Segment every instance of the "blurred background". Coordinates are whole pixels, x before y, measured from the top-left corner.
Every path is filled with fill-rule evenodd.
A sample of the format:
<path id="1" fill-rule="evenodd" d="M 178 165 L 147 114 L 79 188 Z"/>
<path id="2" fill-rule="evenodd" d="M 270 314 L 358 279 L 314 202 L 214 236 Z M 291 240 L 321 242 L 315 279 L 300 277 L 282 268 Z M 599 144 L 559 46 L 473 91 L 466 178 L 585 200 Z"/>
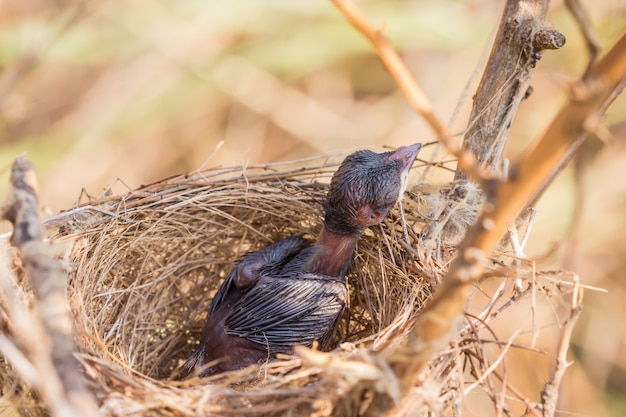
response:
<path id="1" fill-rule="evenodd" d="M 409 107 L 369 45 L 328 1 L 295 1 L 291 0 L 173 1 L 2 0 L 0 4 L 0 192 L 6 193 L 11 161 L 24 152 L 37 166 L 42 207 L 50 214 L 72 207 L 77 201 L 108 192 L 120 193 L 173 174 L 219 165 L 247 165 L 290 160 L 365 147 L 395 146 L 435 140 L 424 122 Z M 626 98 L 623 94 L 607 112 L 606 123 L 613 137 L 590 138 L 575 163 L 563 171 L 541 199 L 526 254 L 539 260 L 538 267 L 553 269 L 565 267 L 577 273 L 584 284 L 608 290 L 585 292 L 584 311 L 574 335 L 572 365 L 568 372 L 560 406 L 563 415 L 620 416 L 626 414 L 626 214 Z M 376 26 L 383 27 L 429 97 L 436 113 L 461 140 L 476 87 L 500 16 L 503 1 L 364 0 L 357 2 Z M 546 51 L 533 80 L 534 93 L 522 104 L 512 128 L 505 155 L 512 159 L 544 129 L 566 98 L 568 85 L 583 73 L 589 57 L 574 20 L 561 2 L 553 2 L 547 21 L 566 35 L 567 43 L 560 51 Z M 583 1 L 605 49 L 626 30 L 626 3 L 622 0 Z M 548 373 L 544 370 L 529 378 L 538 393 Z M 550 368 L 551 357 L 536 361 L 536 353 L 528 363 Z M 448 180 L 444 177 L 426 178 L 430 181 Z"/>

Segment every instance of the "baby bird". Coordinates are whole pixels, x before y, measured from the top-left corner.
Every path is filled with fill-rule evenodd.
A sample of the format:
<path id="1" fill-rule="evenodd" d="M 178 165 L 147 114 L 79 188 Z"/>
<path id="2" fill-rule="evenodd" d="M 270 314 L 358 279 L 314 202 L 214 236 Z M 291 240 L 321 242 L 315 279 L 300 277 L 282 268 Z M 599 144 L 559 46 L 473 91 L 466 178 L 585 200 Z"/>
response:
<path id="1" fill-rule="evenodd" d="M 377 153 L 367 150 L 358 151 L 346 157 L 333 177 L 324 204 L 324 227 L 313 244 L 300 236 L 288 237 L 262 249 L 246 254 L 225 280 L 212 301 L 199 346 L 179 371 L 183 377 L 193 373 L 202 377 L 242 368 L 274 358 L 277 353 L 292 353 L 295 345 L 312 346 L 315 341 L 322 350 L 328 349 L 330 341 L 345 310 L 348 297 L 345 278 L 352 268 L 354 252 L 359 238 L 366 228 L 380 223 L 405 191 L 409 171 L 420 149 L 419 143 L 389 152 Z"/>

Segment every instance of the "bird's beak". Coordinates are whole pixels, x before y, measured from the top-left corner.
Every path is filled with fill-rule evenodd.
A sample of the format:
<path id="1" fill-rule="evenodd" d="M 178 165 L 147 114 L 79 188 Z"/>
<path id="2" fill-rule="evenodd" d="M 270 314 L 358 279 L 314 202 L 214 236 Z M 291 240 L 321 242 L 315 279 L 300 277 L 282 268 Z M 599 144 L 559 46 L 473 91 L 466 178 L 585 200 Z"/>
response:
<path id="1" fill-rule="evenodd" d="M 421 148 L 421 144 L 417 143 L 409 146 L 403 146 L 397 149 L 388 156 L 388 160 L 398 160 L 402 161 L 402 166 L 400 172 L 401 183 L 401 187 L 399 195 L 399 199 L 401 199 L 407 187 L 408 183 L 408 174 Z"/>

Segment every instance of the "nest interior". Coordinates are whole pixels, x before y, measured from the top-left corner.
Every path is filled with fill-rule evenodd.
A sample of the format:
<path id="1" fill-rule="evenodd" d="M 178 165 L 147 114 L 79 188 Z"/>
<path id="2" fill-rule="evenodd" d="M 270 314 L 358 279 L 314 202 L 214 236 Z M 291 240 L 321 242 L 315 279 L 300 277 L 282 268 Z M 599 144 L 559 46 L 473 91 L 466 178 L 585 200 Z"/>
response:
<path id="1" fill-rule="evenodd" d="M 336 379 L 324 384 L 316 371 L 297 360 L 283 359 L 259 373 L 256 368 L 202 383 L 181 383 L 169 380 L 170 375 L 195 348 L 213 295 L 240 256 L 290 235 L 301 235 L 313 239 L 322 227 L 321 203 L 339 159 L 327 157 L 304 164 L 209 170 L 168 178 L 119 196 L 101 196 L 47 220 L 46 225 L 53 233 L 53 242 L 70 242 L 68 300 L 74 319 L 74 333 L 81 360 L 105 415 L 164 415 L 183 416 L 230 413 L 277 414 L 298 410 L 319 415 L 356 413 L 336 406 L 347 389 Z M 372 350 L 403 339 L 408 321 L 417 314 L 444 273 L 460 235 L 476 214 L 481 199 L 476 192 L 422 184 L 409 189 L 402 203 L 404 215 L 396 208 L 380 226 L 368 230 L 359 243 L 353 271 L 349 276 L 350 313 L 343 321 L 333 346 L 347 342 L 351 352 Z M 441 372 L 441 363 L 433 375 L 451 394 L 458 391 L 460 372 Z M 39 403 L 20 394 L 19 407 L 29 415 L 46 415 Z M 4 367 L 3 381 L 14 377 L 10 368 Z M 452 403 L 452 395 L 441 395 L 441 404 Z"/>
<path id="2" fill-rule="evenodd" d="M 333 166 L 326 166 L 294 172 L 248 172 L 230 177 L 224 172 L 177 177 L 142 188 L 124 197 L 91 202 L 70 216 L 65 216 L 55 240 L 74 239 L 69 296 L 79 335 L 89 336 L 80 339 L 81 349 L 99 355 L 150 378 L 165 379 L 194 350 L 213 295 L 236 261 L 249 251 L 257 249 L 290 235 L 302 235 L 313 239 L 322 227 L 321 204 Z M 354 271 L 348 281 L 351 288 L 350 312 L 337 336 L 336 346 L 340 341 L 358 342 L 377 334 L 393 322 L 401 308 L 407 308 L 410 300 L 427 298 L 430 288 L 417 262 L 404 263 L 405 251 L 395 242 L 400 222 L 396 213 L 379 228 L 367 232 L 360 243 Z"/>
<path id="3" fill-rule="evenodd" d="M 90 334 L 81 344 L 86 351 L 104 353 L 111 359 L 151 378 L 160 379 L 167 378 L 180 361 L 194 350 L 212 297 L 237 260 L 249 251 L 257 249 L 290 235 L 301 235 L 313 239 L 322 227 L 321 202 L 327 192 L 327 184 L 336 164 L 330 163 L 321 167 L 276 171 L 267 168 L 252 172 L 205 172 L 199 175 L 174 177 L 142 188 L 125 196 L 93 201 L 53 224 L 60 228 L 55 240 L 74 239 L 71 257 L 73 266 L 70 280 L 69 297 L 79 333 Z M 376 334 L 393 322 L 406 300 L 427 297 L 430 289 L 419 262 L 405 262 L 406 252 L 397 242 L 401 226 L 397 211 L 378 228 L 367 231 L 360 242 L 354 270 L 348 281 L 351 288 L 350 311 L 337 337 L 337 341 L 358 342 Z"/>

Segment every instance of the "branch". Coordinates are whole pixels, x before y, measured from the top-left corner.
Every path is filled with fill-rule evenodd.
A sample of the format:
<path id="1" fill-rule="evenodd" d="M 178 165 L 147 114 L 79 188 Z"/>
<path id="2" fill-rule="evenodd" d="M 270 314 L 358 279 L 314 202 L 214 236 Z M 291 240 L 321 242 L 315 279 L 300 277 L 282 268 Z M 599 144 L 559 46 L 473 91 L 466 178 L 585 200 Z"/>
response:
<path id="1" fill-rule="evenodd" d="M 493 197 L 485 203 L 479 219 L 459 245 L 458 254 L 451 263 L 448 274 L 430 303 L 416 319 L 406 344 L 399 352 L 403 358 L 410 358 L 411 366 L 397 366 L 396 370 L 410 387 L 416 383 L 419 375 L 434 353 L 448 344 L 456 334 L 457 324 L 461 319 L 469 290 L 481 276 L 487 256 L 492 252 L 506 230 L 507 226 L 544 188 L 556 172 L 564 166 L 568 159 L 587 135 L 589 129 L 594 128 L 608 106 L 622 90 L 626 81 L 626 35 L 624 35 L 605 56 L 592 67 L 587 75 L 573 88 L 571 97 L 556 116 L 546 131 L 535 142 L 514 166 L 508 181 L 490 183 L 491 191 L 486 194 Z"/>
<path id="2" fill-rule="evenodd" d="M 499 170 L 503 151 L 511 124 L 520 103 L 527 95 L 530 90 L 529 83 L 542 50 L 560 48 L 565 42 L 565 38 L 560 32 L 545 27 L 543 21 L 548 8 L 549 0 L 508 0 L 504 10 L 490 56 L 475 96 L 470 117 L 470 123 L 462 145 L 477 158 L 479 165 L 488 171 Z M 457 170 L 455 180 L 465 179 L 466 175 L 462 170 Z"/>
<path id="3" fill-rule="evenodd" d="M 444 146 L 458 161 L 458 166 L 462 168 L 472 180 L 478 184 L 482 184 L 486 177 L 478 165 L 476 160 L 472 154 L 466 151 L 455 141 L 453 136 L 440 121 L 434 113 L 430 101 L 412 76 L 399 55 L 384 35 L 383 31 L 374 29 L 366 17 L 352 0 L 333 0 L 333 2 L 353 26 L 371 42 L 382 62 L 394 79 L 410 104 L 425 120 L 434 132 L 439 140 Z"/>
<path id="4" fill-rule="evenodd" d="M 483 221 L 493 222 L 497 225 L 491 233 L 481 233 L 482 237 L 477 243 L 480 248 L 484 245 L 493 247 L 510 221 L 523 209 L 537 198 L 552 178 L 565 164 L 587 136 L 589 132 L 595 130 L 607 108 L 622 90 L 626 79 L 626 33 L 606 55 L 591 68 L 588 74 L 573 87 L 570 99 L 560 111 L 540 138 L 532 145 L 512 168 L 509 181 L 503 182 L 496 190 L 493 205 L 498 206 L 490 216 L 487 209 L 483 214 Z M 489 244 L 482 243 L 485 239 Z M 489 203 L 485 208 L 490 209 Z"/>
<path id="5" fill-rule="evenodd" d="M 37 186 L 32 164 L 24 158 L 20 157 L 13 164 L 11 174 L 12 194 L 10 198 L 10 206 L 5 209 L 4 217 L 14 223 L 13 243 L 19 247 L 24 267 L 31 281 L 36 298 L 36 318 L 33 314 L 29 319 L 34 325 L 25 330 L 16 328 L 14 333 L 20 340 L 39 375 L 39 382 L 36 386 L 53 417 L 94 416 L 97 409 L 94 399 L 85 386 L 78 362 L 74 356 L 74 347 L 71 330 L 71 318 L 65 295 L 65 287 L 67 276 L 64 266 L 54 257 L 51 247 L 44 243 L 36 192 Z M 20 308 L 25 311 L 12 311 L 12 316 L 22 316 L 30 314 L 24 307 L 13 303 L 12 310 Z M 2 282 L 4 293 L 10 292 L 12 283 Z M 20 357 L 14 354 L 9 360 Z M 15 369 L 27 369 L 21 366 Z"/>
<path id="6" fill-rule="evenodd" d="M 572 294 L 572 302 L 570 311 L 570 315 L 563 326 L 557 356 L 556 365 L 551 380 L 545 383 L 545 387 L 542 393 L 542 408 L 544 417 L 552 417 L 555 415 L 560 385 L 566 371 L 571 363 L 567 361 L 567 354 L 569 350 L 571 336 L 576 322 L 582 311 L 582 301 L 583 293 L 582 288 L 579 288 L 577 275 L 574 280 L 575 285 Z"/>
<path id="7" fill-rule="evenodd" d="M 565 0 L 565 4 L 574 18 L 584 38 L 589 54 L 589 62 L 587 72 L 595 62 L 601 50 L 601 44 L 599 38 L 592 25 L 589 16 L 578 0 Z"/>

